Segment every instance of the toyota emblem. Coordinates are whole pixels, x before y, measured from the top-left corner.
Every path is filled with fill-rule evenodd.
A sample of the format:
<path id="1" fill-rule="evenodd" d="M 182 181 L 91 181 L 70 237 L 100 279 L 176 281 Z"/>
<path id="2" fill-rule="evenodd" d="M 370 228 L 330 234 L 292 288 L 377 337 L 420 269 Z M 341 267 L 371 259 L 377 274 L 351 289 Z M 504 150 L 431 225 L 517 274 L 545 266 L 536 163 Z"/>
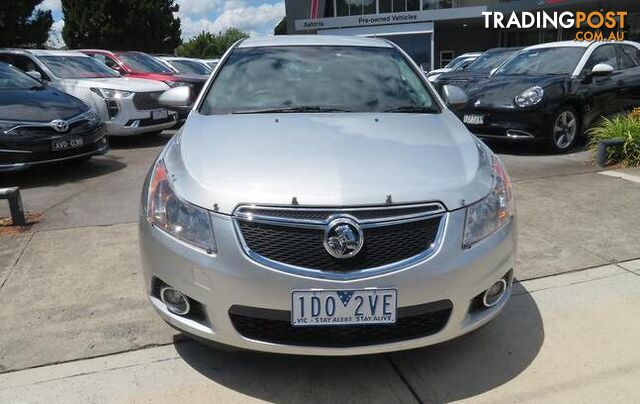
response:
<path id="1" fill-rule="evenodd" d="M 65 132 L 69 129 L 69 125 L 67 121 L 61 119 L 57 119 L 50 122 L 51 127 L 58 132 Z"/>

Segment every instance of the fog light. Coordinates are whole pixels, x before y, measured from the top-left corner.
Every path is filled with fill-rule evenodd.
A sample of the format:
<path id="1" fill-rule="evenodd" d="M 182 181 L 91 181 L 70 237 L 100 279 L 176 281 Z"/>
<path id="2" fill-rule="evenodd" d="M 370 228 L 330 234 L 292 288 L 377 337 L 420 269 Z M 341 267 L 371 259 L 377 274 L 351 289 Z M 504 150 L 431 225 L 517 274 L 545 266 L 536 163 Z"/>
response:
<path id="1" fill-rule="evenodd" d="M 187 314 L 190 310 L 190 306 L 188 298 L 181 292 L 173 288 L 169 287 L 166 287 L 160 290 L 160 296 L 162 301 L 166 306 L 169 311 L 173 313 L 181 316 Z"/>
<path id="2" fill-rule="evenodd" d="M 505 279 L 500 279 L 484 292 L 482 296 L 482 302 L 485 307 L 491 307 L 498 303 L 504 294 L 507 289 L 507 283 Z"/>

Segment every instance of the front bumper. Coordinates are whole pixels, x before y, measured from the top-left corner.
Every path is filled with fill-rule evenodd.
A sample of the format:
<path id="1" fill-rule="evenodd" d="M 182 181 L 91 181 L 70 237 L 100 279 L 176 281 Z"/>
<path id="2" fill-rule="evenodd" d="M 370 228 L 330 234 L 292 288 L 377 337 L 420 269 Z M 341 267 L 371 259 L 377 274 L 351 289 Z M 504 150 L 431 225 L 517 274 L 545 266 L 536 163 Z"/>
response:
<path id="1" fill-rule="evenodd" d="M 358 355 L 409 349 L 437 343 L 457 337 L 481 326 L 496 316 L 506 304 L 509 293 L 505 294 L 494 307 L 477 310 L 473 300 L 495 282 L 508 274 L 509 290 L 515 261 L 516 241 L 515 218 L 495 233 L 467 250 L 462 249 L 461 244 L 465 213 L 463 209 L 447 213 L 447 222 L 441 244 L 436 253 L 415 265 L 389 273 L 347 281 L 321 279 L 285 272 L 264 266 L 251 260 L 240 246 L 231 217 L 212 213 L 212 221 L 218 249 L 218 254 L 209 255 L 186 244 L 153 227 L 143 217 L 140 222 L 140 236 L 142 263 L 147 292 L 153 306 L 161 317 L 171 325 L 189 334 L 218 343 L 244 349 L 280 353 L 314 355 Z M 291 310 L 291 291 L 305 289 L 359 289 L 372 288 L 397 288 L 399 314 L 412 308 L 445 301 L 451 302 L 451 311 L 443 328 L 428 336 L 367 345 L 343 347 L 314 346 L 268 342 L 242 335 L 232 321 L 230 315 L 238 306 L 259 311 L 287 313 Z M 202 304 L 203 320 L 182 317 L 169 312 L 161 301 L 152 295 L 156 279 L 176 288 Z M 377 333 L 374 327 L 369 329 L 372 334 Z"/>
<path id="2" fill-rule="evenodd" d="M 540 140 L 547 138 L 550 134 L 551 122 L 553 117 L 549 114 L 543 111 L 515 109 L 502 109 L 477 108 L 465 110 L 457 115 L 463 121 L 464 115 L 468 114 L 479 115 L 483 116 L 484 121 L 481 125 L 465 124 L 469 131 L 481 138 L 488 138 L 517 141 Z"/>
<path id="3" fill-rule="evenodd" d="M 104 154 L 108 152 L 109 146 L 105 134 L 105 128 L 103 124 L 91 131 L 83 133 L 59 134 L 50 136 L 30 137 L 6 139 L 0 143 L 0 171 L 15 171 L 25 169 L 34 166 L 60 162 Z M 52 151 L 51 141 L 72 136 L 75 137 L 82 137 L 84 145 L 80 147 L 59 151 Z"/>
<path id="4" fill-rule="evenodd" d="M 152 111 L 159 111 L 165 109 L 161 107 L 145 110 L 139 110 L 136 107 L 132 98 L 106 101 L 100 98 L 97 103 L 100 105 L 101 116 L 105 123 L 107 128 L 107 134 L 110 136 L 121 136 L 136 135 L 153 132 L 156 132 L 172 128 L 176 125 L 178 113 L 171 111 L 167 111 L 169 117 L 161 119 L 153 119 Z M 107 108 L 107 103 L 109 103 L 117 105 L 117 112 L 110 115 Z"/>

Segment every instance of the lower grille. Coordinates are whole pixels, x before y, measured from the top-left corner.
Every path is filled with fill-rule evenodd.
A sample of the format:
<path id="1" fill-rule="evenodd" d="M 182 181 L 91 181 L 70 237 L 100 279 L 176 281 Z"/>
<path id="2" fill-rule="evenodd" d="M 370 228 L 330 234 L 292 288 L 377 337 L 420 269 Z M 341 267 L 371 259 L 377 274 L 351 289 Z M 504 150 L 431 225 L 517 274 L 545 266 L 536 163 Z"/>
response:
<path id="1" fill-rule="evenodd" d="M 330 255 L 323 246 L 324 228 L 306 228 L 290 226 L 286 224 L 270 224 L 253 221 L 238 220 L 239 229 L 246 245 L 252 252 L 270 260 L 297 267 L 325 271 L 344 272 L 375 268 L 412 258 L 430 249 L 436 240 L 442 216 L 435 216 L 404 223 L 369 228 L 363 227 L 364 245 L 355 257 L 347 259 L 337 259 Z"/>
<path id="2" fill-rule="evenodd" d="M 440 331 L 446 326 L 452 310 L 452 304 L 448 299 L 422 305 L 399 308 L 397 322 L 393 324 L 379 325 L 358 325 L 323 327 L 293 327 L 290 323 L 290 312 L 253 308 L 242 306 L 233 306 L 229 311 L 230 318 L 236 330 L 243 336 L 254 340 L 287 345 L 325 347 L 346 347 L 365 346 L 395 342 L 424 337 L 435 334 Z"/>
<path id="3" fill-rule="evenodd" d="M 147 110 L 158 109 L 162 108 L 160 105 L 158 100 L 162 92 L 140 92 L 134 94 L 133 100 L 134 106 L 139 110 Z"/>

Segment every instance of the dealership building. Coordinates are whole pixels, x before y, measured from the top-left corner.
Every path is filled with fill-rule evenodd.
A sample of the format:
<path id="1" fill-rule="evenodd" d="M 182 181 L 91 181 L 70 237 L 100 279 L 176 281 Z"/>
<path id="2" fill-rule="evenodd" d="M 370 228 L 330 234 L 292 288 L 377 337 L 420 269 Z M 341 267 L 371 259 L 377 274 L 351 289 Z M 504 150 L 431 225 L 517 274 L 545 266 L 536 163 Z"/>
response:
<path id="1" fill-rule="evenodd" d="M 640 40 L 640 0 L 634 0 L 413 0 L 285 0 L 286 12 L 286 34 L 348 35 L 382 37 L 391 40 L 399 45 L 427 70 L 443 66 L 455 57 L 465 52 L 480 51 L 495 47 L 525 46 L 535 44 L 575 38 L 576 29 L 486 29 L 483 12 L 499 12 L 506 13 L 528 11 L 559 11 L 627 11 L 624 32 L 626 39 Z"/>

